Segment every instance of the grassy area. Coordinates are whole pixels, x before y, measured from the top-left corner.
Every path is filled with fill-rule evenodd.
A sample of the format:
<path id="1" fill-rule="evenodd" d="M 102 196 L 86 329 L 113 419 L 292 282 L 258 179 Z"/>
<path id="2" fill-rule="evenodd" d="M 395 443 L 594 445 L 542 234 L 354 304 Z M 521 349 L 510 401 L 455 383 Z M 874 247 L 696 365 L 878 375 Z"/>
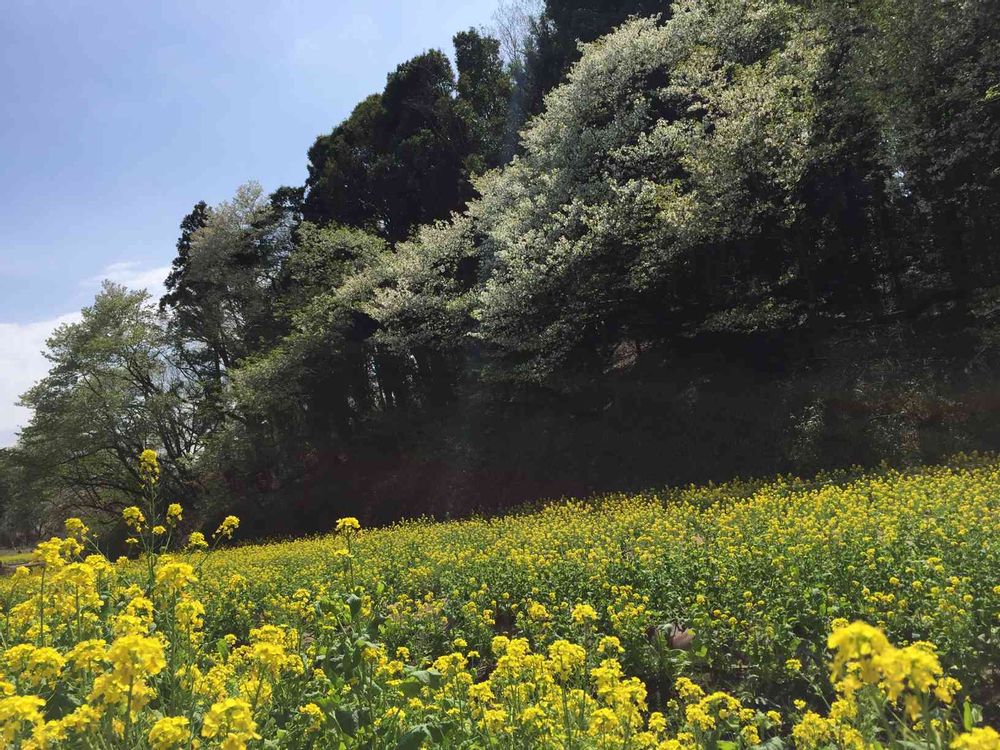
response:
<path id="1" fill-rule="evenodd" d="M 32 556 L 31 552 L 21 552 L 13 550 L 0 550 L 0 564 L 9 566 L 23 564 L 32 561 Z"/>

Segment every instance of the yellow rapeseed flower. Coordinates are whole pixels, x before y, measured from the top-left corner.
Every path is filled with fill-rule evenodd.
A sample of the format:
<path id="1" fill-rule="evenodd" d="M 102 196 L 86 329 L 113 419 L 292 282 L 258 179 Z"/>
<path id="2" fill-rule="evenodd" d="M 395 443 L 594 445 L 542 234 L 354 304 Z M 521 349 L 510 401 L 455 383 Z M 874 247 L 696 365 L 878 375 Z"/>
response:
<path id="1" fill-rule="evenodd" d="M 160 474 L 157 452 L 151 449 L 144 449 L 139 457 L 139 471 L 140 479 L 143 485 L 150 487 L 154 485 L 158 482 Z"/>
<path id="2" fill-rule="evenodd" d="M 571 613 L 571 618 L 574 623 L 578 625 L 585 625 L 594 622 L 597 618 L 597 614 L 595 610 L 591 605 L 584 603 L 576 604 Z"/>
<path id="3" fill-rule="evenodd" d="M 166 559 L 157 566 L 155 573 L 155 579 L 157 587 L 166 592 L 174 594 L 179 593 L 189 584 L 197 581 L 193 566 L 187 562 Z"/>
<path id="4" fill-rule="evenodd" d="M 953 741 L 949 747 L 953 750 L 1000 750 L 1000 735 L 997 731 L 990 727 L 982 727 L 980 728 L 975 728 L 966 733 L 962 734 Z"/>
<path id="5" fill-rule="evenodd" d="M 145 517 L 141 509 L 137 506 L 132 505 L 125 508 L 122 512 L 122 516 L 127 526 L 137 531 L 141 529 L 145 523 Z"/>
<path id="6" fill-rule="evenodd" d="M 183 507 L 178 503 L 172 503 L 167 506 L 166 516 L 167 522 L 173 525 L 181 521 L 183 516 Z"/>
<path id="7" fill-rule="evenodd" d="M 27 696 L 16 695 L 0 699 L 0 735 L 7 746 L 13 746 L 15 739 L 25 726 L 34 727 L 40 726 L 44 721 L 41 710 L 45 704 L 44 700 L 37 696 Z"/>
<path id="8" fill-rule="evenodd" d="M 163 644 L 159 639 L 138 634 L 130 634 L 118 638 L 112 643 L 107 653 L 107 659 L 111 664 L 115 678 L 125 684 L 137 678 L 156 675 L 166 666 Z"/>
<path id="9" fill-rule="evenodd" d="M 360 531 L 360 523 L 356 517 L 345 517 L 337 520 L 335 529 L 339 533 L 345 533 Z"/>
<path id="10" fill-rule="evenodd" d="M 232 537 L 235 530 L 239 527 L 240 521 L 238 517 L 231 515 L 227 515 L 214 533 L 214 536 L 228 539 Z"/>
<path id="11" fill-rule="evenodd" d="M 307 725 L 307 733 L 315 732 L 320 729 L 325 719 L 325 715 L 320 707 L 314 703 L 308 703 L 298 708 L 298 713 L 305 718 Z"/>
<path id="12" fill-rule="evenodd" d="M 190 721 L 184 716 L 172 716 L 159 719 L 149 730 L 147 737 L 152 750 L 175 750 L 188 744 L 190 740 Z"/>
<path id="13" fill-rule="evenodd" d="M 235 698 L 226 698 L 213 704 L 204 716 L 201 735 L 209 739 L 216 739 L 228 750 L 244 750 L 248 741 L 261 738 L 256 732 L 257 724 L 253 718 L 250 704 L 244 700 Z"/>

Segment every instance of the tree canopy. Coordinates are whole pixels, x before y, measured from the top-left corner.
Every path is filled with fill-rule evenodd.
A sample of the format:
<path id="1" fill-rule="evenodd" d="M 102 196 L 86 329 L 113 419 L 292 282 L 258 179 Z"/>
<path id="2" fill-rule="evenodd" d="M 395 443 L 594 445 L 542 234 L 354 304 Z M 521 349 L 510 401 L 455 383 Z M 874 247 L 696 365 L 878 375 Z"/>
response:
<path id="1" fill-rule="evenodd" d="M 309 152 L 309 175 L 304 207 L 306 218 L 318 224 L 333 222 L 368 230 L 393 241 L 404 239 L 415 226 L 444 218 L 471 197 L 470 176 L 500 163 L 511 82 L 500 58 L 499 43 L 472 30 L 457 33 L 454 40 L 458 77 L 446 55 L 434 49 L 399 65 L 388 77 L 384 90 L 365 99 L 331 134 L 318 138 Z"/>
<path id="2" fill-rule="evenodd" d="M 990 417 L 1000 292 L 1000 14 L 993 0 L 878 0 L 860 5 L 833 0 L 681 0 L 668 4 L 549 0 L 534 14 L 512 7 L 499 39 L 471 29 L 454 35 L 454 60 L 434 49 L 403 63 L 339 125 L 311 146 L 307 184 L 271 193 L 251 182 L 219 206 L 198 203 L 184 221 L 159 312 L 143 295 L 108 285 L 78 323 L 58 330 L 48 345 L 53 370 L 23 398 L 35 413 L 17 445 L 0 456 L 0 499 L 11 509 L 30 491 L 52 506 L 114 507 L 133 486 L 126 460 L 144 445 L 163 450 L 170 483 L 211 513 L 236 506 L 260 530 L 317 526 L 344 509 L 376 519 L 489 507 L 537 496 L 887 459 L 902 460 L 1000 444 Z"/>

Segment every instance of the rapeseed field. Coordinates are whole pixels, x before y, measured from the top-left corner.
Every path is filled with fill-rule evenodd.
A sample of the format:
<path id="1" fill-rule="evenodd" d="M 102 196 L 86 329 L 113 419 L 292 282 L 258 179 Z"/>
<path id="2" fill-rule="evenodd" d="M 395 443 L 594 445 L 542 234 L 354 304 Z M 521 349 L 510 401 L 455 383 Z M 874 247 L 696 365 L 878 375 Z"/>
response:
<path id="1" fill-rule="evenodd" d="M 111 562 L 92 546 L 85 522 L 69 518 L 64 535 L 37 545 L 37 563 L 0 582 L 0 748 L 224 748 L 489 748 L 650 749 L 713 748 L 1000 748 L 997 722 L 1000 679 L 1000 461 L 974 456 L 917 471 L 695 487 L 655 494 L 557 502 L 521 515 L 449 522 L 418 521 L 370 531 L 346 517 L 325 537 L 234 547 L 240 521 L 230 515 L 209 535 L 185 528 L 184 509 L 159 497 L 157 455 L 148 450 L 139 458 L 146 503 L 123 511 L 133 555 Z"/>

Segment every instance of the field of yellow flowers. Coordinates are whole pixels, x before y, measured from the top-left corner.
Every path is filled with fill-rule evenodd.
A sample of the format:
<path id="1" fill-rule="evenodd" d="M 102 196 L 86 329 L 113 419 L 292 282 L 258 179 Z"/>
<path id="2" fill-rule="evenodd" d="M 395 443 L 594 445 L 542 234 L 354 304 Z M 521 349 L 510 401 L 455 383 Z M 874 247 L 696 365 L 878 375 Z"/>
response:
<path id="1" fill-rule="evenodd" d="M 662 494 L 559 502 L 523 515 L 442 523 L 419 521 L 371 531 L 346 517 L 329 536 L 263 545 L 231 546 L 240 521 L 230 516 L 209 536 L 185 528 L 183 508 L 158 497 L 156 453 L 144 451 L 139 463 L 147 502 L 124 510 L 133 555 L 111 562 L 92 547 L 84 521 L 69 518 L 65 534 L 38 545 L 37 565 L 0 582 L 0 748 L 276 748 L 443 748 L 552 749 L 813 748 L 1000 749 L 1000 735 L 990 727 L 1000 716 L 1000 461 L 981 457 L 916 472 L 687 488 Z"/>

